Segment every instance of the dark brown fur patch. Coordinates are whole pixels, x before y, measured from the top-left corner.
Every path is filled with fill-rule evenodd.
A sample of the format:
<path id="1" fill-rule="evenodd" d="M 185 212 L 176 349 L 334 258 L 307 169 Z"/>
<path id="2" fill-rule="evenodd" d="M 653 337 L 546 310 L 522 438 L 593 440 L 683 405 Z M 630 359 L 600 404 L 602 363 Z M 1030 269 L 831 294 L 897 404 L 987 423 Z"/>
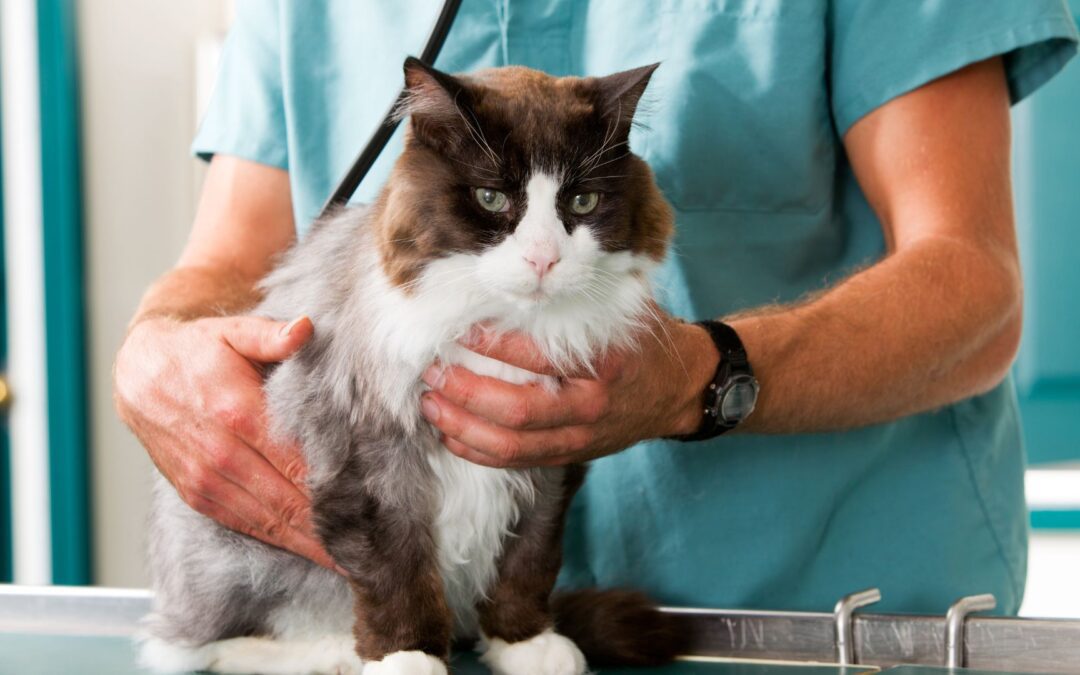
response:
<path id="1" fill-rule="evenodd" d="M 686 650 L 688 640 L 675 618 L 664 614 L 644 594 L 626 590 L 585 590 L 551 595 L 562 560 L 562 541 L 566 516 L 571 500 L 584 481 L 585 466 L 571 465 L 562 470 L 562 475 L 556 477 L 550 472 L 536 481 L 537 499 L 533 507 L 523 514 L 512 535 L 506 539 L 498 568 L 499 575 L 486 600 L 479 605 L 480 625 L 486 635 L 512 643 L 529 639 L 550 628 L 574 641 L 584 654 L 590 666 L 660 666 Z"/>
<path id="2" fill-rule="evenodd" d="M 663 196 L 648 165 L 643 160 L 633 163 L 627 178 L 626 196 L 631 203 L 630 211 L 633 215 L 634 222 L 630 225 L 628 238 L 630 250 L 647 255 L 657 262 L 662 260 L 674 231 L 674 212 Z"/>
<path id="3" fill-rule="evenodd" d="M 375 223 L 384 270 L 393 283 L 403 287 L 417 278 L 427 261 L 457 252 L 477 252 L 497 244 L 514 230 L 524 213 L 526 184 L 533 171 L 562 176 L 561 205 L 580 192 L 599 192 L 602 199 L 593 213 L 582 216 L 560 207 L 559 216 L 568 229 L 589 226 L 605 251 L 632 250 L 660 261 L 673 231 L 673 214 L 656 185 L 648 165 L 629 150 L 628 139 L 633 113 L 655 66 L 598 78 L 554 77 L 522 67 L 506 67 L 463 76 L 449 76 L 410 59 L 406 65 L 410 120 L 404 149 L 375 208 Z M 474 190 L 481 186 L 506 192 L 513 206 L 507 213 L 488 213 L 475 201 Z"/>
<path id="4" fill-rule="evenodd" d="M 584 480 L 585 468 L 581 465 L 572 465 L 561 469 L 548 470 L 536 480 L 537 498 L 534 506 L 523 513 L 511 536 L 505 539 L 503 552 L 498 564 L 498 577 L 486 600 L 479 605 L 480 624 L 486 635 L 511 643 L 528 640 L 554 625 L 549 606 L 549 598 L 562 563 L 562 542 L 566 513 L 572 498 Z"/>
<path id="5" fill-rule="evenodd" d="M 318 532 L 335 562 L 344 569 L 353 592 L 356 621 L 354 631 L 358 655 L 364 660 L 379 660 L 392 652 L 419 650 L 447 661 L 452 637 L 452 617 L 444 596 L 443 582 L 438 568 L 436 548 L 430 525 L 430 510 L 419 504 L 408 510 L 384 503 L 375 491 L 368 489 L 367 479 L 373 471 L 355 454 L 336 476 L 314 495 L 313 506 Z"/>

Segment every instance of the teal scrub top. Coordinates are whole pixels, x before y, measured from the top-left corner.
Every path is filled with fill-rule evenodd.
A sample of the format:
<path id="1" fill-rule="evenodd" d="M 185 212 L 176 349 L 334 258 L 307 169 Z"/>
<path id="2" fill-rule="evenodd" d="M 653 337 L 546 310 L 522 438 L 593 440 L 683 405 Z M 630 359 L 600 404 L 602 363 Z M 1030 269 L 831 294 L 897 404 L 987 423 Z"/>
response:
<path id="1" fill-rule="evenodd" d="M 696 319 L 799 298 L 883 256 L 882 229 L 853 176 L 840 139 L 858 119 L 897 96 L 977 60 L 1003 55 L 1012 100 L 1021 100 L 1057 73 L 1076 51 L 1077 29 L 1063 0 L 465 0 L 436 66 L 454 72 L 518 63 L 559 75 L 598 75 L 661 61 L 648 89 L 644 126 L 633 131 L 631 147 L 648 161 L 678 215 L 675 246 L 657 281 L 666 307 L 675 315 Z M 829 611 L 845 593 L 876 585 L 884 592 L 880 610 L 940 613 L 958 596 L 992 591 L 1005 614 L 1017 611 L 1025 587 L 1027 526 L 1023 486 L 1024 455 L 1012 382 L 1007 381 L 989 393 L 931 413 L 842 433 L 777 436 L 737 435 L 690 445 L 653 440 L 597 462 L 571 510 L 562 583 L 566 585 L 634 586 L 672 605 Z M 402 59 L 419 53 L 441 4 L 438 0 L 387 1 L 331 0 L 241 0 L 223 53 L 215 92 L 193 147 L 200 156 L 224 153 L 289 170 L 297 226 L 302 233 L 378 123 L 402 84 Z M 358 192 L 359 201 L 372 201 L 401 148 L 400 130 Z"/>

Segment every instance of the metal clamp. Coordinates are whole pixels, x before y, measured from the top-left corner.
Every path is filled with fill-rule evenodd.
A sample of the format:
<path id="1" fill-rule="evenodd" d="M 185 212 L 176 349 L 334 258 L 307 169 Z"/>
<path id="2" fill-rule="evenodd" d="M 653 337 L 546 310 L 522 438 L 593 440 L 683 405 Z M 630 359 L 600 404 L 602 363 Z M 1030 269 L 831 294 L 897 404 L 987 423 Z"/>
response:
<path id="1" fill-rule="evenodd" d="M 965 664 L 965 626 L 968 615 L 975 612 L 991 610 L 996 607 L 996 599 L 993 593 L 964 597 L 956 601 L 948 610 L 946 617 L 946 657 L 945 666 L 951 668 L 963 668 Z"/>
<path id="2" fill-rule="evenodd" d="M 853 614 L 857 609 L 880 601 L 881 597 L 880 589 L 872 588 L 844 596 L 839 600 L 834 609 L 835 632 L 838 664 L 843 665 L 855 665 L 854 655 L 855 645 L 853 630 Z"/>

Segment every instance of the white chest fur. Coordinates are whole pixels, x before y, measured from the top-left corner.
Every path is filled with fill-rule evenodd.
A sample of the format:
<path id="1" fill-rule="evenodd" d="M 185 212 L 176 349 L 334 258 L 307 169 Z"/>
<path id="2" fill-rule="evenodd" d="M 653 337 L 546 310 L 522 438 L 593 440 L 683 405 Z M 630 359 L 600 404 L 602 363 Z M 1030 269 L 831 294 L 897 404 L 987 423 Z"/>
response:
<path id="1" fill-rule="evenodd" d="M 531 479 L 526 471 L 487 468 L 464 460 L 439 445 L 429 450 L 428 459 L 440 491 L 439 508 L 436 518 L 436 539 L 439 552 L 439 562 L 449 604 L 454 612 L 458 633 L 465 634 L 475 633 L 475 604 L 488 590 L 497 577 L 497 564 L 504 539 L 517 521 L 522 508 L 530 508 L 533 499 Z M 443 363 L 463 365 L 476 374 L 491 376 L 516 383 L 536 380 L 539 376 L 469 351 L 452 344 L 442 351 Z"/>
<path id="2" fill-rule="evenodd" d="M 516 296 L 501 286 L 514 276 L 499 261 L 521 264 L 521 256 L 502 252 L 502 245 L 480 255 L 458 253 L 430 262 L 408 293 L 390 283 L 376 264 L 356 292 L 365 296 L 365 311 L 355 322 L 363 326 L 380 356 L 364 374 L 380 391 L 387 410 L 411 431 L 424 422 L 419 410 L 419 375 L 436 359 L 446 365 L 459 364 L 472 372 L 520 384 L 545 378 L 464 349 L 455 342 L 473 326 L 484 323 L 496 332 L 515 331 L 529 335 L 550 361 L 567 366 L 584 363 L 609 346 L 631 343 L 630 334 L 641 325 L 651 293 L 647 275 L 651 260 L 628 251 L 603 253 L 582 228 L 575 240 L 581 250 L 563 251 L 563 289 L 541 304 Z M 502 544 L 523 510 L 533 507 L 532 480 L 529 472 L 486 468 L 459 458 L 433 440 L 427 454 L 438 492 L 435 534 L 448 602 L 455 613 L 458 631 L 473 632 L 475 621 L 474 607 L 496 578 Z M 515 240 L 510 236 L 503 244 L 512 248 Z"/>

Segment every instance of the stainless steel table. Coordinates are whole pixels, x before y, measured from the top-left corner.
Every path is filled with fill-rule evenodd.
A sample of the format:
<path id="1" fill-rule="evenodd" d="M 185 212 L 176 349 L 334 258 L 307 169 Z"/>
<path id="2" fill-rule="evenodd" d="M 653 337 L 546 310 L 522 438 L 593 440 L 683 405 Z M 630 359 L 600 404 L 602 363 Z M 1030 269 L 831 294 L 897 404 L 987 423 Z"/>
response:
<path id="1" fill-rule="evenodd" d="M 957 671 L 945 669 L 950 634 L 945 617 L 861 614 L 855 611 L 875 598 L 873 592 L 862 592 L 839 602 L 836 613 L 762 612 L 689 609 L 670 609 L 693 639 L 689 659 L 655 671 L 606 669 L 599 675 L 644 675 L 645 671 L 662 675 L 858 675 L 882 671 L 892 675 L 934 675 Z M 20 587 L 0 585 L 0 675 L 124 675 L 143 672 L 135 666 L 132 636 L 150 605 L 151 593 L 141 590 L 58 587 Z M 954 612 L 952 640 L 960 639 L 960 657 L 970 669 L 963 673 L 1080 673 L 1080 622 L 957 616 Z M 458 654 L 452 663 L 454 674 L 486 673 L 471 654 Z"/>

